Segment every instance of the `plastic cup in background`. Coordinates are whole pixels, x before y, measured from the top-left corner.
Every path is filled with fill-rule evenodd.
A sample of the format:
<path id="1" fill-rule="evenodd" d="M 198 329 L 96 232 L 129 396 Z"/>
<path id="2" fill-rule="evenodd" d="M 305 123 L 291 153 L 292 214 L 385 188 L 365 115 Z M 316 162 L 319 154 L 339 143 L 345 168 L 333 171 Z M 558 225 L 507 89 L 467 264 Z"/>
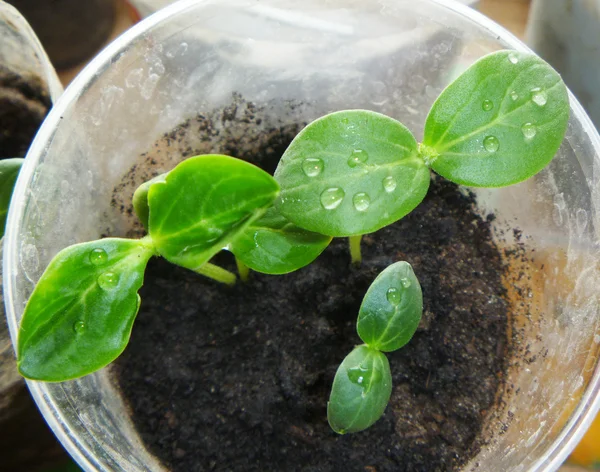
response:
<path id="1" fill-rule="evenodd" d="M 50 62 L 33 31 L 21 15 L 12 6 L 0 1 L 0 136 L 0 158 L 24 157 L 30 142 L 48 109 L 62 93 L 62 87 Z M 29 395 L 24 381 L 17 372 L 14 352 L 9 335 L 4 312 L 3 296 L 0 289 L 0 449 L 3 470 L 37 470 L 44 466 L 57 466 L 68 459 L 44 423 Z M 2 255 L 2 244 L 0 239 L 0 258 Z"/>
<path id="2" fill-rule="evenodd" d="M 503 48 L 526 50 L 524 45 L 504 29 L 464 5 L 441 0 L 309 0 L 299 3 L 292 0 L 186 0 L 166 7 L 129 30 L 103 51 L 74 81 L 45 122 L 32 147 L 16 187 L 10 214 L 4 262 L 7 315 L 14 340 L 26 300 L 47 264 L 59 250 L 71 244 L 98 238 L 101 234 L 124 235 L 132 223 L 111 201 L 125 176 L 160 136 L 199 114 L 230 107 L 234 93 L 272 112 L 262 126 L 304 123 L 336 109 L 367 108 L 399 118 L 420 139 L 427 111 L 439 93 L 457 74 L 484 54 Z M 502 404 L 490 418 L 485 432 L 493 438 L 463 470 L 479 465 L 477 470 L 546 471 L 557 469 L 591 422 L 600 404 L 600 331 L 599 320 L 598 223 L 600 138 L 578 102 L 573 99 L 568 133 L 561 150 L 549 168 L 527 182 L 509 188 L 476 191 L 481 212 L 494 210 L 498 230 L 515 227 L 522 231 L 521 241 L 499 241 L 505 248 L 524 250 L 529 258 L 530 300 L 526 311 L 516 308 L 510 325 L 516 338 L 511 363 Z M 161 466 L 146 450 L 128 418 L 127 410 L 111 380 L 109 368 L 84 378 L 59 384 L 30 383 L 30 388 L 44 416 L 70 453 L 88 471 L 132 470 L 161 470 Z M 164 172 L 184 158 L 175 148 L 167 150 L 152 170 Z M 118 198 L 130 199 L 129 188 Z"/>

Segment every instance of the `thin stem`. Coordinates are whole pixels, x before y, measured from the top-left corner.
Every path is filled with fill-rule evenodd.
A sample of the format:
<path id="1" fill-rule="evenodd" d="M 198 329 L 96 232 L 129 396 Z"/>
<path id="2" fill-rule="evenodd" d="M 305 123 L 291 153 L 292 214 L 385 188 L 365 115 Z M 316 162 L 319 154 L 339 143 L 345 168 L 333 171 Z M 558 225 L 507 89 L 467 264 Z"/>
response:
<path id="1" fill-rule="evenodd" d="M 237 278 L 235 274 L 221 267 L 207 262 L 198 268 L 194 270 L 197 273 L 217 281 L 231 286 L 235 285 Z"/>
<path id="2" fill-rule="evenodd" d="M 240 259 L 236 257 L 235 259 L 238 271 L 240 278 L 243 282 L 248 282 L 250 270 L 248 266 L 243 263 Z"/>
<path id="3" fill-rule="evenodd" d="M 349 245 L 350 249 L 351 261 L 354 265 L 358 266 L 362 263 L 361 246 L 362 234 L 357 236 L 349 236 Z"/>

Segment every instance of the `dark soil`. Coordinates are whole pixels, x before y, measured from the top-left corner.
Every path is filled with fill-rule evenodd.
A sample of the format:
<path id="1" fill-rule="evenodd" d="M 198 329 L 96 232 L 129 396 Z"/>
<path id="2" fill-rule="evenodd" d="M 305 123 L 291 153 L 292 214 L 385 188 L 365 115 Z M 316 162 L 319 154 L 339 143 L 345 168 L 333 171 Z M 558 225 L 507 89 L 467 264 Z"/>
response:
<path id="1" fill-rule="evenodd" d="M 32 76 L 25 77 L 17 74 L 0 65 L 0 158 L 24 157 L 38 129 L 50 108 L 51 102 L 48 94 L 38 77 Z"/>
<path id="2" fill-rule="evenodd" d="M 474 213 L 474 199 L 443 179 L 434 178 L 427 199 L 408 217 L 363 239 L 363 263 L 360 270 L 350 266 L 346 239 L 336 240 L 313 265 L 287 276 L 267 276 L 254 273 L 250 282 L 228 288 L 157 259 L 150 262 L 141 296 L 143 300 L 129 346 L 114 368 L 123 393 L 129 402 L 138 431 L 151 452 L 174 471 L 188 472 L 210 470 L 253 471 L 444 471 L 457 469 L 479 451 L 484 420 L 494 406 L 504 375 L 508 304 L 501 278 L 505 270 L 499 252 L 491 240 L 490 222 Z M 327 425 L 326 405 L 336 368 L 359 340 L 355 327 L 360 302 L 369 285 L 384 268 L 398 260 L 410 261 L 422 285 L 425 306 L 423 320 L 413 340 L 404 348 L 389 355 L 394 387 L 390 403 L 383 418 L 365 432 L 339 437 Z M 267 156 L 266 168 L 272 172 L 275 161 L 271 135 L 267 141 L 246 142 L 241 150 L 229 141 L 228 152 L 239 156 Z M 295 133 L 285 128 L 271 131 L 277 142 L 288 142 Z M 233 259 L 226 253 L 217 261 L 233 270 Z"/>

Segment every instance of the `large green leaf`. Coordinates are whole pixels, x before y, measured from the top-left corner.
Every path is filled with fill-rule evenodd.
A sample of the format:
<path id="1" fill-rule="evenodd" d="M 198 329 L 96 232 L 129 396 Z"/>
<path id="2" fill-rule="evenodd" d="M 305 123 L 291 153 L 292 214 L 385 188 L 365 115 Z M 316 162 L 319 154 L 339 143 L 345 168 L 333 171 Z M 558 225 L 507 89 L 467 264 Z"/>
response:
<path id="1" fill-rule="evenodd" d="M 500 187 L 520 182 L 534 175 L 547 165 L 556 153 L 564 137 L 569 116 L 569 103 L 567 90 L 559 75 L 545 62 L 535 55 L 511 51 L 501 51 L 486 56 L 478 61 L 444 90 L 431 109 L 425 125 L 423 154 L 435 171 L 454 182 L 471 186 L 490 187 Z"/>
<path id="2" fill-rule="evenodd" d="M 359 313 L 357 324 L 357 331 L 362 340 L 371 347 L 386 352 L 391 352 L 405 345 L 414 335 L 422 317 L 423 303 L 421 288 L 411 266 L 407 262 L 401 261 L 391 265 L 381 272 L 369 288 L 364 297 Z"/>
<path id="3" fill-rule="evenodd" d="M 269 274 L 282 274 L 294 271 L 311 263 L 328 245 L 331 241 L 331 237 L 301 229 L 283 217 L 275 207 L 271 207 L 263 216 L 249 224 L 244 231 L 231 244 L 231 251 L 246 265 L 253 270 Z"/>
<path id="4" fill-rule="evenodd" d="M 329 423 L 332 429 L 341 434 L 357 432 L 366 429 L 378 420 L 383 414 L 391 396 L 392 384 L 391 374 L 388 360 L 384 354 L 365 345 L 361 345 L 355 348 L 344 360 L 336 372 L 327 409 Z"/>
<path id="5" fill-rule="evenodd" d="M 148 192 L 149 214 L 149 232 L 159 253 L 171 262 L 195 271 L 245 230 L 250 223 L 261 216 L 273 203 L 279 192 L 279 185 L 270 175 L 252 164 L 231 157 L 219 155 L 206 155 L 189 158 L 168 173 L 164 181 L 153 183 Z"/>
<path id="6" fill-rule="evenodd" d="M 332 113 L 314 121 L 298 134 L 284 154 L 275 173 L 275 177 L 282 189 L 278 203 L 281 213 L 288 219 L 300 227 L 329 236 L 344 236 L 359 235 L 375 231 L 401 218 L 415 208 L 423 199 L 427 191 L 430 177 L 428 168 L 417 155 L 417 144 L 411 133 L 399 122 L 383 115 L 366 110 L 352 110 Z"/>
<path id="7" fill-rule="evenodd" d="M 18 365 L 20 373 L 27 378 L 49 381 L 62 381 L 86 375 L 105 366 L 116 358 L 124 350 L 129 339 L 132 325 L 140 305 L 140 298 L 137 292 L 143 282 L 143 274 L 148 260 L 154 253 L 153 247 L 145 240 L 140 241 L 109 238 L 75 245 L 60 251 L 50 263 L 37 284 L 26 306 L 18 337 Z"/>
<path id="8" fill-rule="evenodd" d="M 21 158 L 11 158 L 9 159 L 0 160 L 0 238 L 4 236 L 7 214 L 15 183 L 24 160 Z"/>

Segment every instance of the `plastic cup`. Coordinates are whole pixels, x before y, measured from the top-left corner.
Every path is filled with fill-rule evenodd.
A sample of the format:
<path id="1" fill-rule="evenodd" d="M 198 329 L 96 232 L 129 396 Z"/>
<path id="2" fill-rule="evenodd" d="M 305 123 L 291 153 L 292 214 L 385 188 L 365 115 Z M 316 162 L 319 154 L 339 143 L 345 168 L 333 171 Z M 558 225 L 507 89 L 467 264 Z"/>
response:
<path id="1" fill-rule="evenodd" d="M 98 238 L 102 234 L 122 235 L 131 229 L 131 221 L 111 202 L 113 191 L 155 141 L 187 118 L 230 106 L 234 92 L 270 112 L 271 122 L 281 125 L 306 122 L 333 110 L 362 107 L 389 114 L 405 123 L 420 139 L 425 116 L 436 96 L 458 73 L 482 55 L 502 48 L 527 49 L 519 40 L 486 18 L 456 2 L 428 0 L 308 0 L 299 3 L 292 0 L 189 0 L 169 6 L 132 28 L 106 49 L 76 78 L 46 120 L 32 147 L 17 186 L 10 214 L 4 262 L 7 315 L 14 340 L 25 303 L 36 281 L 53 255 L 69 244 Z M 502 241 L 509 250 L 520 246 L 534 262 L 527 263 L 527 276 L 516 284 L 531 294 L 528 311 L 515 308 L 511 322 L 513 357 L 501 406 L 489 419 L 486 431 L 492 438 L 464 470 L 478 464 L 478 470 L 556 470 L 574 446 L 600 406 L 600 330 L 598 314 L 598 208 L 600 138 L 574 98 L 566 141 L 550 167 L 534 178 L 518 186 L 478 192 L 480 209 L 494 208 L 497 228 L 519 227 L 522 231 L 521 241 Z M 146 451 L 128 419 L 128 413 L 111 381 L 109 368 L 83 379 L 59 384 L 30 383 L 30 388 L 47 420 L 70 453 L 87 470 L 160 470 L 160 465 Z M 152 170 L 162 172 L 184 158 L 172 148 Z M 122 199 L 128 199 L 133 188 L 126 188 Z"/>
<path id="2" fill-rule="evenodd" d="M 32 79 L 47 89 L 51 102 L 55 102 L 63 91 L 55 72 L 37 38 L 28 24 L 15 8 L 1 1 L 0 6 L 0 70 L 21 76 L 25 79 Z M 2 295 L 0 290 L 0 398 L 0 408 L 9 404 L 12 394 L 17 392 L 14 387 L 22 382 L 21 378 L 17 373 L 14 361 L 14 355 L 3 310 Z M 2 254 L 2 247 L 0 243 L 0 258 Z M 0 271 L 0 281 L 2 276 Z"/>

